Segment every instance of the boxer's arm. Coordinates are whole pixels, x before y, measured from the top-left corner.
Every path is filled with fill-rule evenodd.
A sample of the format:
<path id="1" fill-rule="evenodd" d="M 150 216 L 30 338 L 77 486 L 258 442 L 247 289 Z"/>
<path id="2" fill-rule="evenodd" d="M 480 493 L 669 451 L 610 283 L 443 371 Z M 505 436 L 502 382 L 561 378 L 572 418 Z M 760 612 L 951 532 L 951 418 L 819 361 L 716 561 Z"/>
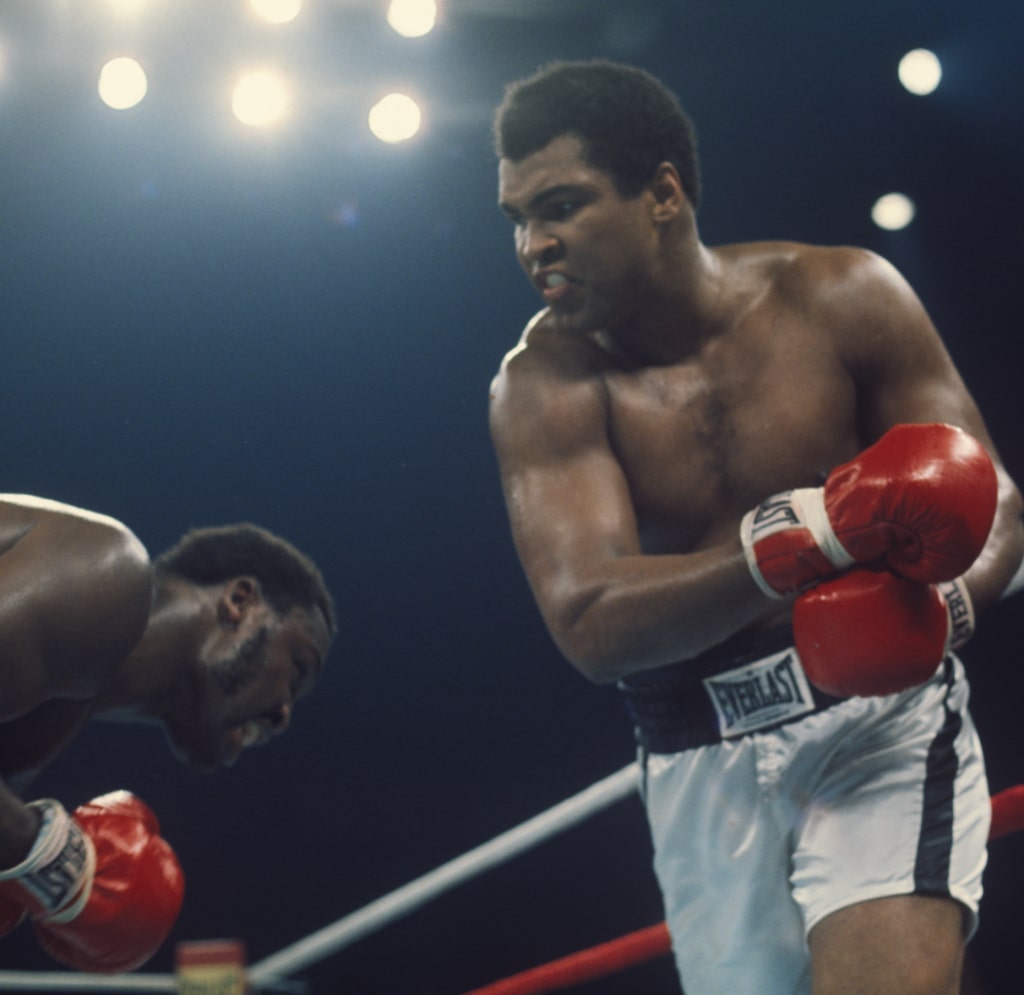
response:
<path id="1" fill-rule="evenodd" d="M 556 355 L 535 359 L 529 348 L 510 354 L 492 387 L 490 421 L 515 546 L 547 627 L 563 654 L 589 679 L 606 683 L 633 672 L 693 656 L 716 644 L 765 612 L 768 602 L 750 575 L 738 537 L 731 543 L 681 555 L 642 555 L 637 524 L 625 476 L 607 440 L 603 389 L 593 374 Z"/>
<path id="2" fill-rule="evenodd" d="M 22 861 L 28 852 L 39 831 L 39 814 L 24 803 L 4 782 L 0 781 L 0 870 L 14 866 Z"/>
<path id="3" fill-rule="evenodd" d="M 151 601 L 151 579 L 145 550 L 127 529 L 114 520 L 43 499 L 6 494 L 0 498 L 0 771 L 6 780 L 0 782 L 0 867 L 11 866 L 23 858 L 38 830 L 38 815 L 19 798 L 26 777 L 59 753 L 87 719 L 92 699 L 108 672 L 128 654 L 143 633 Z"/>
<path id="4" fill-rule="evenodd" d="M 835 336 L 838 353 L 857 385 L 859 432 L 863 447 L 871 444 L 893 425 L 903 422 L 943 422 L 961 427 L 984 445 L 995 465 L 999 486 L 996 516 L 984 549 L 964 576 L 977 612 L 996 602 L 1018 568 L 1024 555 L 1021 493 L 1006 470 L 979 409 L 921 301 L 902 276 L 891 265 L 869 251 L 845 249 L 822 253 L 814 263 L 834 271 L 819 281 L 833 289 L 825 306 L 830 314 L 826 325 Z"/>

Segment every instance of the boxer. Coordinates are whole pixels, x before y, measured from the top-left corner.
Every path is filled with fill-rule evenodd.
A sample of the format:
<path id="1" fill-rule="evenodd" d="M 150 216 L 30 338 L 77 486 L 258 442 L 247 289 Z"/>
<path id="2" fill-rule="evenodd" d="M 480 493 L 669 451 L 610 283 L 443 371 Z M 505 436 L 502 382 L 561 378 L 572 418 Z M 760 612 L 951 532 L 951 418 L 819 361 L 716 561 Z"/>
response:
<path id="1" fill-rule="evenodd" d="M 68 747 L 91 719 L 159 723 L 179 759 L 205 771 L 232 765 L 246 748 L 263 744 L 289 727 L 296 701 L 313 689 L 336 628 L 331 598 L 314 563 L 286 541 L 252 524 L 195 529 L 152 562 L 134 533 L 115 519 L 41 498 L 5 494 L 0 503 L 0 936 L 29 920 L 41 946 L 58 961 L 83 971 L 128 971 L 146 962 L 170 934 L 184 897 L 184 873 L 151 808 L 127 791 L 116 790 L 69 811 L 56 798 L 23 799 L 31 777 Z"/>
<path id="2" fill-rule="evenodd" d="M 1010 583 L 1024 552 L 1021 496 L 924 305 L 892 265 L 866 250 L 769 241 L 708 246 L 696 224 L 702 185 L 693 124 L 670 89 L 638 67 L 594 61 L 555 63 L 509 86 L 494 121 L 500 207 L 511 224 L 516 258 L 543 302 L 491 382 L 490 424 L 515 546 L 543 619 L 563 655 L 591 681 L 617 684 L 629 704 L 644 762 L 644 795 L 676 963 L 687 995 L 755 992 L 776 995 L 955 995 L 966 941 L 976 924 L 990 806 L 982 753 L 969 713 L 966 672 L 953 647 Z M 750 182 L 764 181 L 751 157 Z"/>

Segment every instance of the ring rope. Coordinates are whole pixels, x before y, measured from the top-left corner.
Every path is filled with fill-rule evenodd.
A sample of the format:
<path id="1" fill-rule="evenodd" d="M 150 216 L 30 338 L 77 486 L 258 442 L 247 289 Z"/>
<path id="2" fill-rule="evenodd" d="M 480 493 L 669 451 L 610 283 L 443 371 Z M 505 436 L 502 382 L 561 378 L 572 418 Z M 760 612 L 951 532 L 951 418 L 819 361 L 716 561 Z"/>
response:
<path id="1" fill-rule="evenodd" d="M 431 899 L 470 878 L 571 827 L 636 790 L 639 782 L 639 767 L 635 762 L 565 801 L 345 917 L 253 965 L 249 973 L 250 985 L 256 988 L 270 980 L 288 976 L 360 939 L 364 935 L 409 913 Z"/>
<path id="2" fill-rule="evenodd" d="M 667 954 L 672 947 L 667 925 L 663 922 L 591 948 L 584 950 L 471 991 L 466 995 L 537 995 L 562 989 L 607 976 Z"/>
<path id="3" fill-rule="evenodd" d="M 670 953 L 671 941 L 667 925 L 662 923 L 539 966 L 471 991 L 465 995 L 535 995 L 562 990 L 585 982 L 610 975 Z M 1024 784 L 1001 791 L 991 799 L 992 813 L 989 842 L 1024 828 Z"/>
<path id="4" fill-rule="evenodd" d="M 0 972 L 0 990 L 5 992 L 48 991 L 60 993 L 78 991 L 101 992 L 178 992 L 179 986 L 175 974 L 126 974 L 104 975 L 77 972 L 45 971 L 22 971 L 6 970 Z"/>
<path id="5" fill-rule="evenodd" d="M 639 768 L 636 762 L 513 829 L 301 941 L 254 965 L 247 974 L 251 992 L 279 986 L 282 978 L 355 941 L 372 930 L 408 912 L 475 873 L 495 865 L 577 823 L 633 792 L 638 784 Z M 622 970 L 668 952 L 669 946 L 667 927 L 662 923 L 567 957 L 539 968 L 498 983 L 507 987 L 477 989 L 469 995 L 527 995 L 549 991 Z M 0 991 L 177 992 L 178 982 L 175 975 L 159 974 L 96 975 L 66 972 L 0 971 Z M 1024 829 L 1024 784 L 1004 790 L 992 798 L 991 841 Z M 522 986 L 524 975 L 533 975 L 530 987 L 510 987 L 514 982 Z M 548 987 L 535 987 L 542 979 Z"/>

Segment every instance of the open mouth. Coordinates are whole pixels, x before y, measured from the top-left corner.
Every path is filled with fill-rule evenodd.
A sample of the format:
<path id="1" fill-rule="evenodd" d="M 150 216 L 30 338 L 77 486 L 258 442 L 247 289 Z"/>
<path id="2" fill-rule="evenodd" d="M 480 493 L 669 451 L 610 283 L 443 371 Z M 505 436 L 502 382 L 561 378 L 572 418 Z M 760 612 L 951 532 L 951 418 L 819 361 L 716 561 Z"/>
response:
<path id="1" fill-rule="evenodd" d="M 564 274 L 556 272 L 545 273 L 539 282 L 541 294 L 545 301 L 549 303 L 556 301 L 570 290 L 570 282 Z"/>
<path id="2" fill-rule="evenodd" d="M 268 734 L 264 724 L 259 721 L 251 718 L 240 727 L 240 740 L 243 749 L 253 746 L 261 744 L 267 740 Z"/>

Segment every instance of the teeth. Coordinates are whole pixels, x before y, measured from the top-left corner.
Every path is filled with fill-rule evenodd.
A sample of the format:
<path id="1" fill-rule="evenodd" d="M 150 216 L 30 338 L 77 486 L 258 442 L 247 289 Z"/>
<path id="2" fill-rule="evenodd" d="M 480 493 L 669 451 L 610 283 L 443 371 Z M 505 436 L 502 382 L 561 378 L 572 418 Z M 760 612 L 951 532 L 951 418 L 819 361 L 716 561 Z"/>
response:
<path id="1" fill-rule="evenodd" d="M 562 274 L 556 273 L 546 274 L 545 283 L 548 288 L 552 288 L 563 284 L 567 282 L 567 280 Z"/>
<path id="2" fill-rule="evenodd" d="M 249 747 L 256 743 L 260 735 L 260 729 L 258 723 L 252 720 L 248 720 L 242 728 L 242 744 L 244 748 Z"/>

